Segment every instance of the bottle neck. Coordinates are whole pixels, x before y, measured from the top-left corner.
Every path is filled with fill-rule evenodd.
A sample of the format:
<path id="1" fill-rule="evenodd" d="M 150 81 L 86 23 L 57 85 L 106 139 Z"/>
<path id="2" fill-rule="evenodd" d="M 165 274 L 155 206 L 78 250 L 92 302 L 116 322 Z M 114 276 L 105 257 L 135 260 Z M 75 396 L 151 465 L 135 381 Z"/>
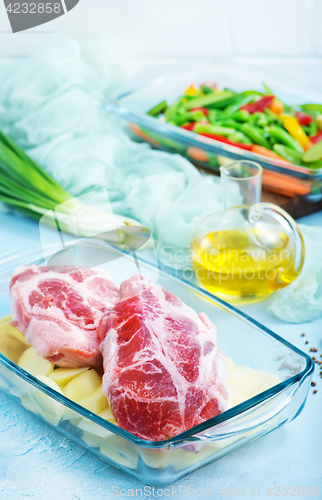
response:
<path id="1" fill-rule="evenodd" d="M 247 173 L 243 167 L 242 176 L 241 173 L 235 168 L 234 172 L 228 165 L 228 168 L 224 167 L 220 168 L 223 193 L 223 202 L 225 211 L 231 208 L 243 205 L 246 206 L 251 206 L 260 202 L 261 196 L 261 173 L 256 175 L 246 176 Z"/>

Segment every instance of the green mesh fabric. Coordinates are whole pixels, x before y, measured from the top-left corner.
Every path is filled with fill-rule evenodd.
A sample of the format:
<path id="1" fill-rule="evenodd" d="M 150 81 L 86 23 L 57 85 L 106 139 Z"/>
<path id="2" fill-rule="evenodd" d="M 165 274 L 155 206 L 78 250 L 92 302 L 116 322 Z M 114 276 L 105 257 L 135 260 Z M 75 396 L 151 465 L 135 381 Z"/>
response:
<path id="1" fill-rule="evenodd" d="M 124 70 L 106 53 L 99 53 L 95 50 L 83 50 L 77 43 L 66 37 L 53 36 L 30 57 L 16 60 L 1 60 L 0 65 L 1 77 L 0 86 L 0 128 L 22 147 L 64 187 L 75 196 L 102 188 L 107 188 L 114 212 L 135 218 L 152 230 L 162 258 L 162 249 L 166 246 L 167 261 L 175 264 L 172 257 L 176 249 L 183 249 L 186 255 L 192 233 L 198 218 L 211 211 L 221 209 L 221 191 L 219 179 L 202 175 L 186 160 L 180 156 L 154 151 L 146 144 L 135 144 L 118 128 L 114 118 L 104 111 L 102 105 L 110 98 L 112 89 L 117 88 L 117 84 L 124 76 Z M 182 259 L 177 265 L 183 266 L 187 265 L 186 259 Z"/>

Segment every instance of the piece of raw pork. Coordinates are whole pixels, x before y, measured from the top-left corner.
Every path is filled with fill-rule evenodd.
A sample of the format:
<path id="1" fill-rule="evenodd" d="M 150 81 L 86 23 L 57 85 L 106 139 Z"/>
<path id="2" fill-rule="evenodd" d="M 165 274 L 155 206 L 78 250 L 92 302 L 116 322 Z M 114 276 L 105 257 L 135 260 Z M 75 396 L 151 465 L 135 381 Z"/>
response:
<path id="1" fill-rule="evenodd" d="M 129 280 L 123 282 L 120 287 L 121 301 L 115 305 L 113 311 L 105 316 L 99 329 L 104 368 L 103 391 L 107 397 L 114 416 L 119 426 L 139 437 L 147 440 L 160 441 L 176 435 L 222 412 L 227 408 L 228 390 L 226 367 L 223 353 L 216 345 L 216 327 L 203 312 L 198 314 L 175 296 L 165 291 L 161 286 L 154 284 L 147 278 L 136 275 Z"/>
<path id="2" fill-rule="evenodd" d="M 102 269 L 76 268 L 69 267 L 59 268 L 57 273 L 45 267 L 32 265 L 16 268 L 10 286 L 11 290 L 12 312 L 13 324 L 25 337 L 28 343 L 34 347 L 38 354 L 62 367 L 102 366 L 102 360 L 97 333 L 97 328 L 106 310 L 112 308 L 119 299 L 119 292 L 110 274 Z"/>

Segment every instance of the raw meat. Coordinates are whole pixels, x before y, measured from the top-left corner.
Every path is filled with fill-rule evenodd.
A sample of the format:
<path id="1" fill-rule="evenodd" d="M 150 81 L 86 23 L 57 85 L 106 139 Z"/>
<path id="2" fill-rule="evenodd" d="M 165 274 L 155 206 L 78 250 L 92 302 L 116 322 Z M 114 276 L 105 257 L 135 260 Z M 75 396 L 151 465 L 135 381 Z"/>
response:
<path id="1" fill-rule="evenodd" d="M 10 286 L 11 292 L 13 325 L 22 332 L 29 344 L 35 347 L 38 354 L 60 366 L 67 367 L 96 366 L 102 366 L 102 360 L 97 333 L 97 327 L 107 309 L 111 309 L 119 299 L 119 292 L 110 274 L 104 270 L 98 269 L 63 267 L 54 272 L 47 268 L 34 265 L 16 268 Z"/>
<path id="2" fill-rule="evenodd" d="M 103 379 L 103 391 L 106 395 L 115 418 L 120 427 L 143 439 L 158 441 L 172 437 L 222 412 L 227 408 L 228 396 L 228 387 L 226 369 L 223 352 L 216 346 L 216 327 L 203 312 L 199 314 L 158 285 L 154 284 L 147 278 L 136 275 L 129 280 L 123 282 L 120 288 L 121 300 L 103 319 L 98 331 L 102 341 L 101 348 L 105 373 Z"/>

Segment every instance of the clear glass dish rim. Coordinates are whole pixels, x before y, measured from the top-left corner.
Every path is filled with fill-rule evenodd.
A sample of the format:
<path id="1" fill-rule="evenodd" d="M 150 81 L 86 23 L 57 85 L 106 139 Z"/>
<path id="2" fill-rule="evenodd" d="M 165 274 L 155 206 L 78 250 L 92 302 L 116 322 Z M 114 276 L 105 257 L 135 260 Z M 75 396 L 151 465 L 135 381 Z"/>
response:
<path id="1" fill-rule="evenodd" d="M 306 366 L 301 372 L 236 406 L 172 438 L 161 441 L 147 441 L 136 436 L 105 420 L 52 389 L 48 386 L 0 353 L 0 364 L 59 403 L 92 421 L 103 428 L 126 439 L 134 444 L 144 448 L 162 449 L 190 442 L 205 441 L 205 437 L 196 435 L 241 415 L 272 397 L 282 393 L 285 389 L 305 380 L 314 370 L 314 363 L 310 356 L 259 322 L 237 308 L 198 286 L 196 286 L 185 280 L 176 276 L 159 265 L 159 272 L 184 285 L 192 291 L 206 298 L 220 307 L 223 307 L 241 319 L 250 323 L 286 346 L 306 361 Z M 39 257 L 28 264 L 36 264 L 43 261 L 43 255 L 41 250 L 31 250 L 27 251 L 11 253 L 10 257 L 0 258 L 0 280 L 9 273 L 1 273 L 2 264 L 9 264 L 17 259 L 34 255 Z M 89 237 L 89 240 L 105 245 L 108 249 L 128 256 L 133 255 L 108 242 Z M 152 269 L 157 268 L 154 264 L 137 255 L 137 260 Z M 58 245 L 53 245 L 45 249 L 54 249 Z"/>
<path id="2" fill-rule="evenodd" d="M 322 168 L 318 169 L 314 172 L 310 171 L 309 167 L 305 167 L 291 163 L 290 165 L 300 170 L 289 169 L 279 163 L 279 161 L 272 159 L 266 160 L 264 156 L 251 152 L 245 151 L 241 152 L 240 148 L 222 143 L 213 139 L 202 138 L 191 132 L 167 123 L 164 123 L 146 114 L 134 112 L 122 105 L 122 99 L 147 91 L 164 83 L 174 81 L 180 77 L 190 74 L 192 70 L 175 73 L 169 76 L 160 77 L 149 84 L 133 91 L 122 94 L 112 101 L 104 104 L 103 108 L 108 111 L 130 120 L 140 126 L 144 126 L 161 134 L 168 138 L 179 140 L 187 145 L 191 145 L 197 147 L 201 147 L 205 150 L 214 154 L 229 153 L 229 157 L 233 160 L 247 159 L 246 160 L 260 161 L 262 166 L 271 170 L 301 178 L 313 180 L 322 178 Z M 206 63 L 192 69 L 197 71 L 199 67 L 204 67 Z M 251 73 L 255 76 L 255 72 Z"/>

